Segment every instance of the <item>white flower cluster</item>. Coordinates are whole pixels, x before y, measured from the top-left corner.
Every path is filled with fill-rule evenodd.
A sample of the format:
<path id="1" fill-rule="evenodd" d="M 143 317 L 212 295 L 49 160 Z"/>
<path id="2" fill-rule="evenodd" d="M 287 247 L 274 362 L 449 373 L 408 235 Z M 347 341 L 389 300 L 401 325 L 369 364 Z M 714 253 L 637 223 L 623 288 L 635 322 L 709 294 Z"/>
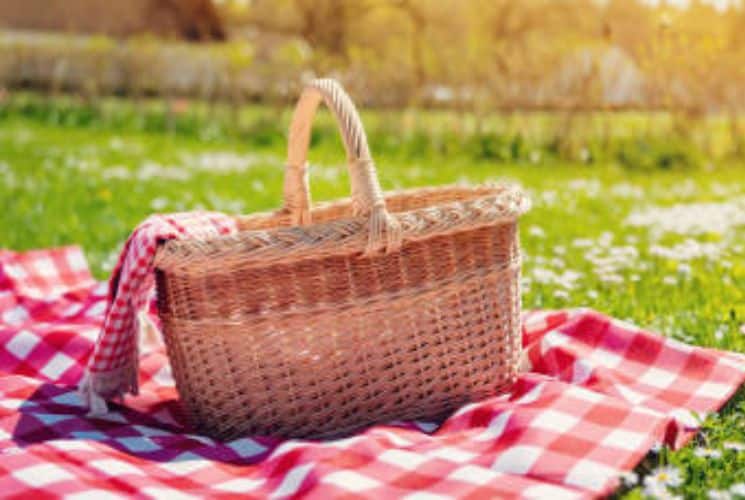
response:
<path id="1" fill-rule="evenodd" d="M 596 179 L 589 179 L 581 178 L 572 180 L 567 183 L 567 188 L 571 191 L 578 192 L 587 198 L 598 198 L 605 190 L 604 186 Z"/>
<path id="2" fill-rule="evenodd" d="M 643 199 L 645 195 L 645 191 L 639 186 L 626 182 L 623 182 L 612 185 L 610 188 L 611 195 L 617 198 L 628 199 L 634 199 L 636 200 Z"/>
<path id="3" fill-rule="evenodd" d="M 181 161 L 173 164 L 164 164 L 150 160 L 145 160 L 140 166 L 132 168 L 121 165 L 108 166 L 103 168 L 95 161 L 80 157 L 65 157 L 69 167 L 84 171 L 90 171 L 99 172 L 103 179 L 132 180 L 148 181 L 154 179 L 160 179 L 178 181 L 188 181 L 197 173 L 208 173 L 218 175 L 225 175 L 235 173 L 244 173 L 257 166 L 272 166 L 281 168 L 283 164 L 279 157 L 272 155 L 237 154 L 228 152 L 213 152 L 194 155 L 190 154 L 182 154 Z"/>
<path id="4" fill-rule="evenodd" d="M 540 265 L 533 268 L 531 276 L 532 280 L 538 283 L 548 285 L 556 285 L 568 290 L 576 288 L 578 280 L 583 277 L 582 273 L 572 270 L 565 270 L 561 272 L 557 272 L 551 269 L 544 267 L 540 267 L 541 262 L 543 262 L 545 258 L 540 257 L 535 261 Z"/>
<path id="5" fill-rule="evenodd" d="M 645 477 L 643 482 L 644 486 L 644 494 L 656 498 L 672 498 L 668 488 L 680 486 L 683 481 L 683 477 L 679 469 L 673 466 L 663 466 L 652 471 L 649 475 Z"/>
<path id="6" fill-rule="evenodd" d="M 667 246 L 656 244 L 651 245 L 649 250 L 652 255 L 663 258 L 681 261 L 688 261 L 701 258 L 704 258 L 712 260 L 717 259 L 727 254 L 728 246 L 725 242 L 703 242 L 688 238 L 683 241 L 671 246 Z"/>
<path id="7" fill-rule="evenodd" d="M 648 227 L 655 234 L 674 233 L 672 234 L 687 235 L 718 234 L 724 236 L 730 234 L 734 228 L 745 225 L 745 198 L 740 197 L 727 202 L 696 203 L 678 204 L 668 207 L 651 207 L 644 210 L 631 213 L 626 220 L 626 224 L 635 227 Z"/>
<path id="8" fill-rule="evenodd" d="M 627 245 L 614 246 L 611 244 L 613 240 L 613 233 L 604 232 L 597 241 L 597 244 L 589 248 L 585 254 L 585 259 L 593 264 L 594 272 L 600 281 L 606 284 L 622 284 L 625 280 L 622 272 L 628 269 L 635 269 L 644 268 L 643 264 L 639 263 L 639 251 L 635 246 Z"/>
<path id="9" fill-rule="evenodd" d="M 681 470 L 671 464 L 653 469 L 642 481 L 644 496 L 656 498 L 679 498 L 669 490 L 683 484 L 684 479 Z M 709 492 L 709 499 L 729 499 L 745 497 L 745 483 L 737 483 L 724 490 L 713 490 Z M 717 460 L 722 458 L 723 454 L 722 450 L 705 447 L 698 447 L 693 452 L 696 457 L 707 460 Z M 628 472 L 621 475 L 621 482 L 628 487 L 636 487 L 639 483 L 639 476 L 634 472 Z M 745 444 L 738 442 L 725 442 L 722 449 L 735 451 L 737 453 L 745 452 Z"/>
<path id="10" fill-rule="evenodd" d="M 244 173 L 258 165 L 282 165 L 278 158 L 272 155 L 238 154 L 231 152 L 208 152 L 195 155 L 187 154 L 182 156 L 183 165 L 190 170 L 219 174 Z"/>

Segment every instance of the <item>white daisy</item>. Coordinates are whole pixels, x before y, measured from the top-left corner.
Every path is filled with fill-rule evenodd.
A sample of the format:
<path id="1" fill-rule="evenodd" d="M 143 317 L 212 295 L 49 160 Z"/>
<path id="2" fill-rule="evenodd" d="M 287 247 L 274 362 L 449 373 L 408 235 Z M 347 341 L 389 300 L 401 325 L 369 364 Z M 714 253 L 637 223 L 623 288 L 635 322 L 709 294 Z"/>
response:
<path id="1" fill-rule="evenodd" d="M 624 485 L 630 487 L 637 485 L 639 480 L 638 474 L 632 471 L 628 471 L 621 474 L 620 478 Z"/>
<path id="2" fill-rule="evenodd" d="M 689 264 L 681 263 L 678 267 L 678 273 L 684 275 L 690 275 L 692 271 L 691 267 Z"/>
<path id="3" fill-rule="evenodd" d="M 732 498 L 732 494 L 729 491 L 725 490 L 711 490 L 709 493 L 709 499 L 712 500 L 729 500 Z"/>
<path id="4" fill-rule="evenodd" d="M 729 490 L 733 495 L 745 497 L 745 483 L 736 483 L 731 486 Z"/>
<path id="5" fill-rule="evenodd" d="M 683 479 L 681 475 L 680 470 L 672 466 L 660 467 L 652 471 L 644 480 L 644 493 L 649 496 L 660 497 L 669 493 L 667 488 L 678 486 L 682 483 Z"/>
<path id="6" fill-rule="evenodd" d="M 716 459 L 722 457 L 721 451 L 715 449 L 709 448 L 696 448 L 694 451 L 694 455 L 701 458 L 712 458 Z"/>
<path id="7" fill-rule="evenodd" d="M 717 341 L 721 341 L 727 333 L 728 329 L 726 325 L 721 325 L 716 330 L 715 329 L 714 336 Z"/>
<path id="8" fill-rule="evenodd" d="M 678 284 L 677 279 L 673 276 L 668 276 L 670 275 L 663 277 L 663 284 L 673 286 Z"/>
<path id="9" fill-rule="evenodd" d="M 529 228 L 529 234 L 532 236 L 536 237 L 541 238 L 545 237 L 545 232 L 541 227 L 537 226 L 534 225 Z"/>
<path id="10" fill-rule="evenodd" d="M 167 207 L 169 202 L 166 198 L 161 197 L 157 197 L 151 201 L 150 206 L 153 210 L 157 211 L 161 211 Z"/>
<path id="11" fill-rule="evenodd" d="M 741 452 L 745 451 L 745 443 L 730 441 L 728 441 L 723 443 L 723 448 L 725 449 L 732 450 L 737 452 Z"/>

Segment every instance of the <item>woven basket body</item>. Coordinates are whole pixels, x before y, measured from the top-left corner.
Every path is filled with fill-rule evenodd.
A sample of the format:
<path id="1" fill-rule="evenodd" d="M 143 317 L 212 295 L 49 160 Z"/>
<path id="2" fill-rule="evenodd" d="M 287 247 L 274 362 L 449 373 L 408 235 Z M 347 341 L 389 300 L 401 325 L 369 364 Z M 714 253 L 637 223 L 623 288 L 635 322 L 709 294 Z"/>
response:
<path id="1" fill-rule="evenodd" d="M 186 411 L 198 431 L 222 440 L 250 434 L 289 437 L 335 437 L 376 422 L 439 417 L 467 402 L 497 394 L 515 380 L 519 361 L 521 338 L 517 217 L 527 209 L 527 202 L 516 189 L 505 187 L 419 189 L 380 197 L 372 163 L 360 152 L 372 174 L 357 176 L 352 199 L 311 208 L 304 175 L 294 177 L 301 182 L 285 183 L 285 208 L 277 212 L 239 218 L 240 234 L 205 241 L 175 240 L 162 245 L 156 257 L 159 311 L 175 380 Z M 347 141 L 344 121 L 328 96 L 341 91 L 335 83 L 322 80 L 308 90 L 331 106 L 340 120 L 353 176 L 354 146 Z M 309 119 L 297 111 L 294 123 Z M 363 193 L 372 178 L 375 185 Z"/>

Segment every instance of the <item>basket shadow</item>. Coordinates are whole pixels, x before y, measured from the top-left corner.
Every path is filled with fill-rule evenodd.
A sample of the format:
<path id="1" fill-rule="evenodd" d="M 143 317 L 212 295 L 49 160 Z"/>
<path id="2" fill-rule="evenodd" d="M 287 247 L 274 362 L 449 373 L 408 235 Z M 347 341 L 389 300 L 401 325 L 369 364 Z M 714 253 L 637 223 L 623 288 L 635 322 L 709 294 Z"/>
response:
<path id="1" fill-rule="evenodd" d="M 19 449 L 45 443 L 56 449 L 100 449 L 104 447 L 143 461 L 171 463 L 177 468 L 179 463 L 197 460 L 211 460 L 233 465 L 250 465 L 260 463 L 280 441 L 270 439 L 247 437 L 223 443 L 194 433 L 189 427 L 179 421 L 180 407 L 178 400 L 172 400 L 148 406 L 147 412 L 116 404 L 110 405 L 110 413 L 102 418 L 89 417 L 74 388 L 41 382 L 33 393 L 17 403 L 17 421 L 12 432 L 11 439 Z M 174 415 L 178 418 L 170 422 L 163 415 Z"/>

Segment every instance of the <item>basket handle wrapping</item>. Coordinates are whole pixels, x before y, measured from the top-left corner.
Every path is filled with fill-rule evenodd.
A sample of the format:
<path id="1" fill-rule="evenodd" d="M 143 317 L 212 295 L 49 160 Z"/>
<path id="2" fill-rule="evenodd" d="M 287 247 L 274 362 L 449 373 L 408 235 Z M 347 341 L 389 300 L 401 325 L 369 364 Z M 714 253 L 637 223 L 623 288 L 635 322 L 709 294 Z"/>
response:
<path id="1" fill-rule="evenodd" d="M 284 182 L 284 211 L 290 214 L 292 223 L 296 225 L 307 225 L 311 223 L 311 203 L 307 167 L 307 155 L 309 146 L 311 122 L 322 99 L 336 117 L 346 150 L 351 186 L 353 215 L 370 217 L 369 235 L 366 253 L 372 253 L 384 249 L 389 251 L 398 248 L 401 242 L 401 232 L 398 221 L 388 213 L 373 161 L 369 149 L 365 132 L 357 110 L 349 97 L 339 83 L 332 79 L 315 79 L 305 86 L 294 111 L 289 131 L 288 154 Z"/>

